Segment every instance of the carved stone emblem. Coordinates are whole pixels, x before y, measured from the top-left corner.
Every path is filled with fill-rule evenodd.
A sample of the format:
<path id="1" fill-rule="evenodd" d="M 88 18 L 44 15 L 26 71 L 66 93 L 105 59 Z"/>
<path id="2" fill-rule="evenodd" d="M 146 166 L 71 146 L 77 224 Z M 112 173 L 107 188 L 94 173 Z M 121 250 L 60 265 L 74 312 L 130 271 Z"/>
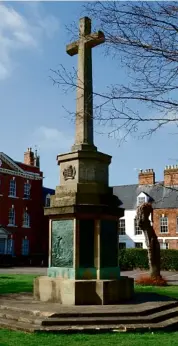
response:
<path id="1" fill-rule="evenodd" d="M 76 174 L 76 170 L 75 167 L 74 167 L 71 165 L 68 166 L 68 167 L 64 169 L 63 174 L 64 180 L 67 181 L 65 180 L 70 180 L 74 179 Z"/>

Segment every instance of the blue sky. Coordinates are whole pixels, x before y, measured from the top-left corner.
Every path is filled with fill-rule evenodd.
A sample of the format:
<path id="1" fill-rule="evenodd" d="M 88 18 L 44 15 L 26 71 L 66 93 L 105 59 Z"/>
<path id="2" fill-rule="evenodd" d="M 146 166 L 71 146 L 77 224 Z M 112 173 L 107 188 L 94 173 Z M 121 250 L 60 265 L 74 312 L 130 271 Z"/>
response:
<path id="1" fill-rule="evenodd" d="M 83 2 L 16 2 L 0 2 L 0 105 L 1 123 L 0 150 L 16 160 L 23 161 L 23 154 L 27 147 L 38 147 L 41 159 L 41 168 L 44 173 L 44 186 L 55 188 L 59 183 L 59 168 L 56 164 L 56 156 L 61 153 L 69 152 L 74 140 L 74 125 L 70 118 L 64 110 L 63 106 L 70 110 L 75 112 L 75 94 L 71 93 L 65 94 L 58 88 L 53 85 L 50 79 L 50 69 L 57 69 L 60 64 L 64 65 L 69 71 L 76 66 L 77 58 L 68 56 L 65 51 L 65 47 L 70 41 L 69 33 L 65 28 L 74 21 L 78 22 L 83 9 Z M 120 146 L 115 138 L 108 138 L 107 134 L 102 134 L 95 133 L 95 143 L 99 150 L 112 155 L 112 163 L 110 167 L 110 184 L 115 185 L 137 183 L 138 169 L 154 168 L 157 180 L 162 179 L 165 165 L 177 164 L 178 156 L 177 148 L 178 144 L 177 135 L 170 135 L 175 132 L 173 126 L 169 125 L 164 129 L 158 132 L 150 139 L 139 140 L 131 138 Z M 111 83 L 120 82 L 127 77 L 127 72 L 120 68 L 118 62 L 104 55 L 104 50 L 101 46 L 93 50 L 93 72 L 94 88 L 101 91 Z M 107 132 L 106 128 L 99 128 L 100 132 Z M 142 111 L 148 112 L 143 106 Z"/>

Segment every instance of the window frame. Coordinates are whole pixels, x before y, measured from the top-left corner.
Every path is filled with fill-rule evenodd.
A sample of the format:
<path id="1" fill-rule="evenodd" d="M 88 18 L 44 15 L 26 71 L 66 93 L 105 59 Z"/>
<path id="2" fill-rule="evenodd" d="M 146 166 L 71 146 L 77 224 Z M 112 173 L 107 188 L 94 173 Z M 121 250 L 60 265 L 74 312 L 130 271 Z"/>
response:
<path id="1" fill-rule="evenodd" d="M 143 233 L 143 231 L 139 228 L 137 219 L 135 216 L 134 221 L 134 235 L 138 236 L 136 235 L 142 235 Z"/>
<path id="2" fill-rule="evenodd" d="M 146 202 L 146 196 L 138 196 L 137 199 L 137 205 L 139 206 L 144 203 Z M 140 200 L 144 200 L 142 201 L 140 203 Z"/>
<path id="3" fill-rule="evenodd" d="M 15 226 L 15 210 L 12 206 L 10 209 L 9 207 L 8 218 L 8 225 Z M 12 221 L 14 222 L 9 222 Z"/>
<path id="4" fill-rule="evenodd" d="M 45 202 L 45 207 L 50 207 L 50 199 L 51 195 L 49 193 L 46 195 Z"/>
<path id="5" fill-rule="evenodd" d="M 126 249 L 126 242 L 119 242 L 119 250 Z M 121 244 L 125 245 L 122 247 L 120 247 Z"/>
<path id="6" fill-rule="evenodd" d="M 28 211 L 26 209 L 23 214 L 23 225 L 22 226 L 26 228 L 30 228 L 30 215 Z"/>
<path id="7" fill-rule="evenodd" d="M 142 249 L 143 249 L 143 243 L 141 242 L 136 242 L 134 243 L 135 247 L 135 248 Z M 136 244 L 139 245 L 137 244 L 141 244 L 141 246 L 136 246 Z"/>
<path id="8" fill-rule="evenodd" d="M 125 219 L 125 218 L 121 219 L 119 219 L 118 225 L 119 231 L 119 235 L 126 235 Z M 124 223 L 124 225 L 120 225 L 123 223 Z"/>
<path id="9" fill-rule="evenodd" d="M 29 240 L 30 239 L 24 238 L 22 240 L 22 245 L 21 252 L 22 256 L 28 256 L 30 251 Z"/>
<path id="10" fill-rule="evenodd" d="M 16 183 L 15 179 L 11 179 L 10 181 L 9 190 L 9 197 L 16 197 Z M 12 186 L 13 185 L 15 186 Z"/>
<path id="11" fill-rule="evenodd" d="M 29 182 L 25 182 L 24 185 L 24 199 L 30 199 L 31 193 L 31 184 Z M 28 185 L 28 190 L 27 188 Z"/>
<path id="12" fill-rule="evenodd" d="M 161 234 L 165 234 L 169 233 L 169 227 L 168 216 L 167 216 L 163 215 L 165 216 L 160 216 L 159 222 L 160 232 Z M 165 229 L 163 228 L 167 229 L 167 231 L 163 231 L 162 229 Z M 166 219 L 166 224 L 164 224 L 164 223 Z"/>
<path id="13" fill-rule="evenodd" d="M 166 243 L 161 242 L 160 245 L 160 250 L 168 250 L 169 248 L 169 243 L 165 242 Z M 165 247 L 164 248 L 164 246 L 165 246 Z"/>
<path id="14" fill-rule="evenodd" d="M 7 254 L 15 255 L 14 254 L 14 239 L 11 238 L 7 240 Z"/>

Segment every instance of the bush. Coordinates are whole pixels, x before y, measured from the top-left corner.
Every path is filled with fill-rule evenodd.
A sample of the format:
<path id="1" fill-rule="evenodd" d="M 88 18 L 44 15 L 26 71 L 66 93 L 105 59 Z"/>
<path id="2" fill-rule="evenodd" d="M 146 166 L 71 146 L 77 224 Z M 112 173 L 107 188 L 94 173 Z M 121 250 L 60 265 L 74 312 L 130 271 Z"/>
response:
<path id="1" fill-rule="evenodd" d="M 167 286 L 167 281 L 163 278 L 162 277 L 158 278 L 153 278 L 149 276 L 145 275 L 140 276 L 136 281 L 135 279 L 135 283 L 140 285 L 143 286 Z"/>
<path id="2" fill-rule="evenodd" d="M 148 264 L 148 259 L 147 250 L 145 249 L 138 249 L 134 248 L 132 249 L 125 249 L 119 250 L 119 265 L 121 270 L 125 270 L 142 269 L 149 269 Z M 169 249 L 171 250 L 161 250 L 161 270 L 167 270 L 178 271 L 178 250 L 173 250 Z"/>

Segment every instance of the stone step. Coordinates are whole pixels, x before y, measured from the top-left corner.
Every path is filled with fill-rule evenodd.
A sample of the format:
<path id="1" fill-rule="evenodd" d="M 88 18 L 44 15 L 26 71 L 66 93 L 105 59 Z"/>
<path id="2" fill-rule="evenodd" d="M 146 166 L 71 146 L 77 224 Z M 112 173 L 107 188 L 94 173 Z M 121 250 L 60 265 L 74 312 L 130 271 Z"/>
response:
<path id="1" fill-rule="evenodd" d="M 0 328 L 3 329 L 14 330 L 18 330 L 26 332 L 30 332 L 31 333 L 35 331 L 35 329 L 39 328 L 39 326 L 31 325 L 33 324 L 21 322 L 10 319 L 4 319 L 0 318 Z"/>
<path id="2" fill-rule="evenodd" d="M 5 309 L 0 309 L 0 319 L 2 320 L 7 319 L 9 320 L 22 322 L 32 324 L 41 325 L 41 324 L 44 319 L 44 317 L 42 318 L 38 318 L 37 316 L 33 316 L 27 313 L 25 314 L 24 312 L 18 311 L 19 312 L 12 310 L 14 311 L 10 311 Z"/>
<path id="3" fill-rule="evenodd" d="M 91 311 L 89 305 L 89 309 L 87 311 L 83 311 L 67 312 L 63 311 L 58 313 L 54 313 L 51 317 L 58 318 L 62 318 L 67 317 L 65 318 L 86 317 L 91 317 L 89 316 L 96 317 L 101 317 L 106 316 L 104 317 L 135 316 L 146 316 L 162 311 L 176 307 L 178 307 L 178 301 L 168 301 L 164 302 L 161 302 L 161 304 L 157 306 L 152 306 L 150 302 L 149 306 L 144 306 L 143 309 L 139 309 L 137 305 L 136 308 L 133 304 L 131 307 L 132 310 L 126 306 L 121 306 L 121 309 L 118 305 L 118 310 L 113 312 L 114 311 L 109 311 L 109 305 L 108 307 L 108 311 L 103 309 L 103 312 L 101 307 L 98 306 L 98 310 L 96 311 Z"/>
<path id="4" fill-rule="evenodd" d="M 52 316 L 42 321 L 42 325 L 44 326 L 67 325 L 82 325 L 80 324 L 87 325 L 102 324 L 102 325 L 106 324 L 111 325 L 109 324 L 114 324 L 121 323 L 126 325 L 134 323 L 134 324 L 149 323 L 157 323 L 165 320 L 171 318 L 178 316 L 178 307 L 174 307 L 167 310 L 164 310 L 151 315 L 145 316 L 111 316 L 101 316 L 97 317 L 93 316 L 86 316 L 65 317 L 65 316 L 58 318 Z"/>
<path id="5" fill-rule="evenodd" d="M 110 325 L 103 325 L 99 324 L 89 325 L 78 325 L 70 326 L 72 325 L 58 326 L 41 326 L 12 320 L 8 319 L 0 319 L 0 328 L 11 330 L 18 330 L 26 332 L 47 333 L 65 333 L 88 332 L 86 333 L 93 332 L 110 332 L 108 331 L 117 332 L 137 332 L 158 331 L 165 330 L 163 331 L 170 330 L 178 330 L 178 315 L 177 317 L 171 318 L 162 322 L 158 323 L 146 323 L 134 324 L 132 323 L 127 325 L 119 323 L 114 323 Z"/>
<path id="6" fill-rule="evenodd" d="M 47 317 L 54 318 L 70 319 L 72 318 L 77 319 L 82 318 L 80 319 L 87 318 L 104 318 L 108 319 L 113 318 L 133 318 L 137 317 L 137 318 L 146 316 L 148 317 L 152 315 L 160 312 L 161 313 L 165 312 L 171 309 L 175 309 L 178 305 L 178 301 L 174 301 L 170 302 L 164 302 L 159 306 L 154 307 L 150 307 L 150 309 L 145 308 L 145 310 L 141 310 L 137 307 L 135 311 L 133 311 L 135 307 L 132 307 L 132 311 L 128 310 L 128 307 L 121 307 L 119 312 L 119 305 L 117 311 L 113 312 L 110 310 L 108 311 L 100 308 L 96 310 L 90 310 L 90 309 L 82 311 L 81 312 L 77 310 L 73 312 L 67 312 L 70 310 L 62 309 L 61 313 L 56 313 L 41 311 L 33 309 L 28 309 L 4 305 L 0 305 L 0 318 L 4 318 L 23 321 L 29 323 L 33 323 L 40 324 L 42 320 Z"/>
<path id="7" fill-rule="evenodd" d="M 22 313 L 23 313 L 27 315 L 34 316 L 38 316 L 36 317 L 43 315 L 43 313 L 39 310 L 20 308 L 22 307 L 11 306 L 10 304 L 8 305 L 0 305 L 0 312 L 5 310 L 9 312 Z"/>
<path id="8" fill-rule="evenodd" d="M 158 323 L 150 323 L 130 324 L 126 325 L 122 324 L 100 325 L 101 324 L 89 325 L 81 325 L 83 324 L 76 326 L 77 325 L 71 326 L 67 325 L 63 326 L 44 326 L 34 330 L 35 332 L 52 333 L 61 333 L 68 332 L 66 333 L 72 332 L 70 333 L 79 332 L 107 332 L 111 331 L 116 332 L 134 332 L 163 331 L 167 331 L 165 330 L 173 331 L 178 330 L 178 315 L 177 317 L 171 318 L 162 322 Z"/>

